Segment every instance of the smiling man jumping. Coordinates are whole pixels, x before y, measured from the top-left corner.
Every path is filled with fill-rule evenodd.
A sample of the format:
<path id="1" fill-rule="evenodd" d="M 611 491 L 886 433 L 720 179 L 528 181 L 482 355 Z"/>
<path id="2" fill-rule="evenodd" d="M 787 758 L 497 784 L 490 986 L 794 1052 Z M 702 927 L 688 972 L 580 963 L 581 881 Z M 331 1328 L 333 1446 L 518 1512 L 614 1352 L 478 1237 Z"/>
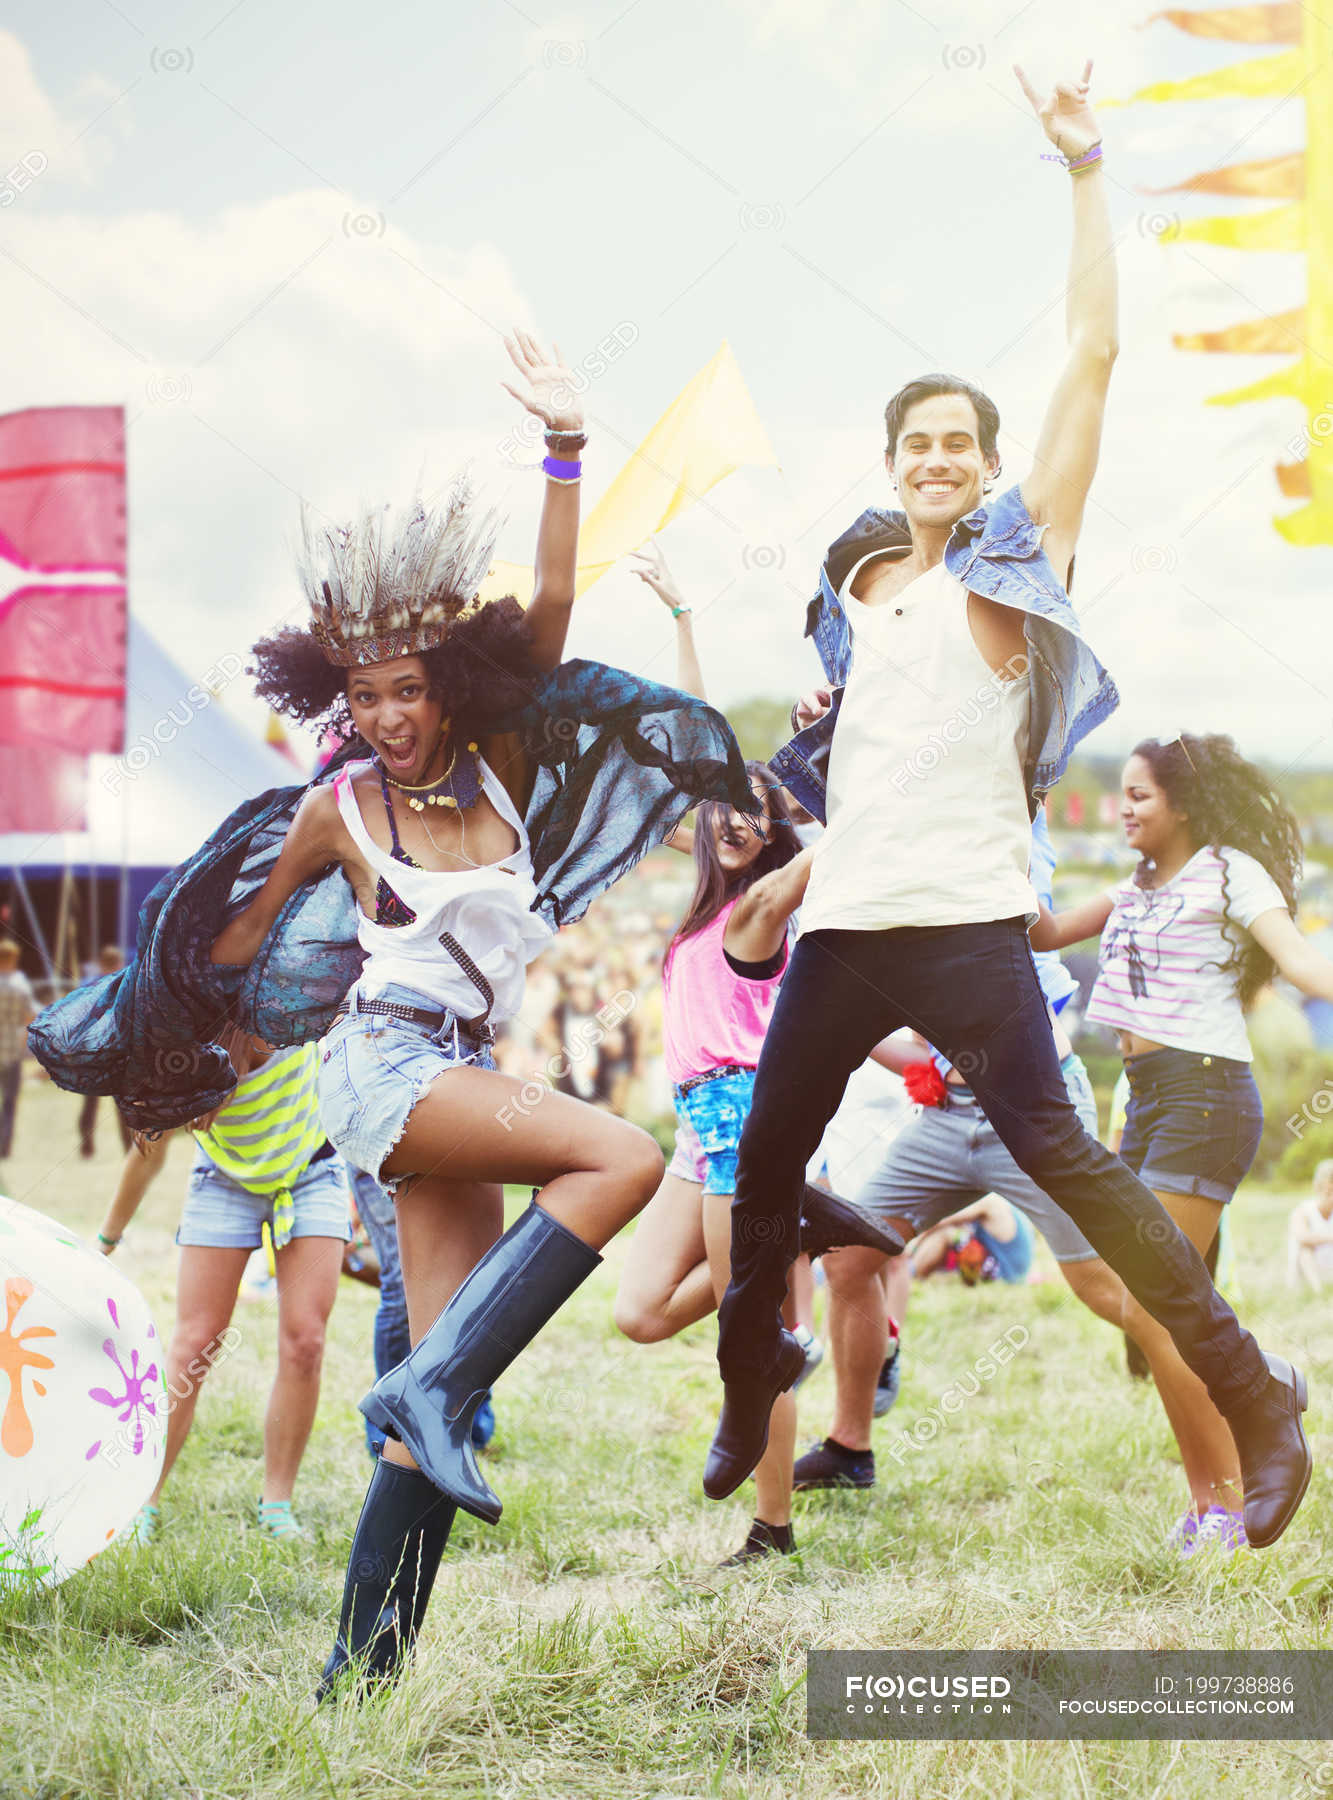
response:
<path id="1" fill-rule="evenodd" d="M 1046 415 L 1030 475 L 988 506 L 982 500 L 999 475 L 997 408 L 983 392 L 948 375 L 913 380 L 888 402 L 886 463 L 903 511 L 867 513 L 830 551 L 810 624 L 831 682 L 846 681 L 839 701 L 824 693 L 801 706 L 808 727 L 772 763 L 803 805 L 823 805 L 812 757 L 828 743 L 827 830 L 815 853 L 799 938 L 762 1052 L 740 1153 L 732 1220 L 731 1283 L 721 1304 L 719 1358 L 726 1398 L 703 1483 L 715 1499 L 731 1493 L 759 1461 L 772 1402 L 802 1368 L 803 1352 L 780 1322 L 786 1270 L 794 1256 L 804 1167 L 841 1099 L 850 1073 L 896 1027 L 913 1026 L 959 1070 L 1018 1167 L 1067 1212 L 1147 1311 L 1165 1326 L 1229 1423 L 1244 1475 L 1246 1535 L 1254 1547 L 1273 1543 L 1297 1512 L 1312 1465 L 1302 1426 L 1305 1379 L 1279 1358 L 1266 1357 L 1213 1287 L 1202 1260 L 1151 1192 L 1081 1125 L 1065 1087 L 1026 933 L 1038 911 L 1028 872 L 1030 819 L 1078 741 L 1118 704 L 1115 687 L 1083 638 L 1066 590 L 1099 447 L 1105 399 L 1117 348 L 1115 268 L 1097 125 L 1088 101 L 1090 62 L 1079 80 L 1059 83 L 1045 101 L 1018 70 L 1026 95 L 1072 178 L 1074 229 L 1067 313 L 1069 356 Z"/>

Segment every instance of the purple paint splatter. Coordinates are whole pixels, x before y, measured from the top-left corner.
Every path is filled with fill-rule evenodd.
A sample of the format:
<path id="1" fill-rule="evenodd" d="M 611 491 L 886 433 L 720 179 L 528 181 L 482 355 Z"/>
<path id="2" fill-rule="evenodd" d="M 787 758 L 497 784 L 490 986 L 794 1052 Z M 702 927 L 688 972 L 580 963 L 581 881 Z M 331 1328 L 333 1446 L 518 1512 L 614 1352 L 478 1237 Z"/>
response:
<path id="1" fill-rule="evenodd" d="M 157 1375 L 157 1366 L 154 1361 L 139 1372 L 139 1350 L 131 1351 L 131 1365 L 128 1371 L 122 1366 L 112 1339 L 106 1339 L 102 1348 L 110 1358 L 125 1385 L 125 1392 L 117 1396 L 102 1387 L 89 1390 L 89 1397 L 112 1408 L 124 1408 L 118 1416 L 121 1423 L 134 1419 L 134 1431 L 131 1447 L 135 1456 L 142 1452 L 146 1436 L 142 1413 L 156 1417 L 156 1401 L 147 1388 Z"/>

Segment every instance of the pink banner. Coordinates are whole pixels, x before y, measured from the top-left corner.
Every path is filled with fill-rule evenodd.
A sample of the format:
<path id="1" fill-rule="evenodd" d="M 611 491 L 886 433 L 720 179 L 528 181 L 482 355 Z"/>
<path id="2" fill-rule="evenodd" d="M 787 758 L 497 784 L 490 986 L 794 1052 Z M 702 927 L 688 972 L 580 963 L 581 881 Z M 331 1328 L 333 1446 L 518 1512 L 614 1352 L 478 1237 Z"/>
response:
<path id="1" fill-rule="evenodd" d="M 83 755 L 35 748 L 0 745 L 0 832 L 80 832 L 87 828 L 87 795 L 88 761 Z"/>
<path id="2" fill-rule="evenodd" d="M 123 410 L 115 407 L 56 407 L 0 416 L 0 716 L 0 744 L 32 746 L 51 753 L 119 752 L 123 749 L 127 619 L 126 560 L 126 491 Z"/>

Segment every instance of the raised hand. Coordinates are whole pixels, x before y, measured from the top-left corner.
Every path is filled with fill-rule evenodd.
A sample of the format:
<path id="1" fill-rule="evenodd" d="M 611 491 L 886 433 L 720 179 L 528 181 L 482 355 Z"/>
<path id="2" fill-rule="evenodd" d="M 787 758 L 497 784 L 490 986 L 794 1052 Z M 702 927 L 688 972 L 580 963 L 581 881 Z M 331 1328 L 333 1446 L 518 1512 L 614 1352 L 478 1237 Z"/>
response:
<path id="1" fill-rule="evenodd" d="M 562 362 L 558 344 L 553 346 L 553 356 L 548 354 L 532 334 L 516 329 L 504 338 L 505 348 L 525 386 L 522 390 L 506 381 L 501 382 L 502 387 L 531 413 L 540 418 L 548 427 L 566 431 L 582 429 L 583 411 L 574 387 L 575 376 Z"/>
<path id="2" fill-rule="evenodd" d="M 1090 79 L 1093 65 L 1090 58 L 1085 64 L 1081 79 L 1068 81 L 1057 81 L 1045 101 L 1020 66 L 1014 64 L 1014 73 L 1049 139 L 1068 161 L 1074 161 L 1101 139 L 1101 132 L 1088 100 Z"/>
<path id="3" fill-rule="evenodd" d="M 633 557 L 645 566 L 633 568 L 633 572 L 653 590 L 665 605 L 673 610 L 684 607 L 683 596 L 655 540 L 649 539 L 651 549 L 633 552 Z"/>

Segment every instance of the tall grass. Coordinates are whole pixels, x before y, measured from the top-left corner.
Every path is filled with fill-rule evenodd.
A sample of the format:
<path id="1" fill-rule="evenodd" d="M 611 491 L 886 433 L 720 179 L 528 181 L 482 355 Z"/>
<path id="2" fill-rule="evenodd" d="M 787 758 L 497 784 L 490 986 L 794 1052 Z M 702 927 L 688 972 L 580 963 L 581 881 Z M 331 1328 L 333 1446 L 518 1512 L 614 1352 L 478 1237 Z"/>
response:
<path id="1" fill-rule="evenodd" d="M 113 1550 L 59 1589 L 0 1601 L 0 1798 L 131 1800 L 404 1796 L 810 1796 L 1104 1796 L 1333 1795 L 1333 1744 L 811 1744 L 804 1735 L 803 1658 L 811 1647 L 1329 1647 L 1333 1608 L 1326 1391 L 1333 1378 L 1333 1297 L 1292 1297 L 1283 1286 L 1283 1221 L 1294 1196 L 1248 1190 L 1234 1212 L 1245 1320 L 1310 1373 L 1317 1475 L 1297 1523 L 1271 1552 L 1178 1562 L 1164 1543 L 1185 1496 L 1170 1437 L 1151 1391 L 1125 1378 L 1119 1341 L 1068 1297 L 1049 1264 L 1042 1286 L 971 1291 L 930 1283 L 913 1299 L 901 1402 L 877 1428 L 880 1480 L 874 1491 L 798 1499 L 796 1558 L 722 1575 L 714 1567 L 746 1531 L 745 1500 L 711 1506 L 698 1485 L 717 1400 L 711 1321 L 651 1350 L 628 1345 L 609 1324 L 618 1252 L 505 1377 L 496 1395 L 500 1430 L 486 1470 L 506 1509 L 495 1529 L 461 1518 L 443 1566 L 415 1665 L 397 1688 L 364 1706 L 313 1710 L 312 1689 L 331 1640 L 347 1547 L 369 1471 L 355 1403 L 369 1381 L 373 1293 L 345 1282 L 331 1324 L 320 1412 L 295 1499 L 310 1538 L 281 1548 L 252 1527 L 274 1327 L 271 1302 L 238 1306 L 239 1348 L 204 1388 L 194 1434 L 166 1491 L 163 1535 L 151 1551 Z M 8 1191 L 88 1232 L 96 1227 L 116 1166 L 108 1140 L 90 1165 L 76 1160 L 73 1098 L 28 1083 Z M 171 1316 L 174 1227 L 189 1150 L 180 1142 L 120 1258 L 167 1326 Z M 1004 1330 L 1020 1323 L 1031 1335 L 1016 1357 L 928 1442 L 894 1457 L 891 1446 Z M 828 1423 L 832 1381 L 825 1368 L 801 1392 L 803 1435 L 820 1436 Z"/>

